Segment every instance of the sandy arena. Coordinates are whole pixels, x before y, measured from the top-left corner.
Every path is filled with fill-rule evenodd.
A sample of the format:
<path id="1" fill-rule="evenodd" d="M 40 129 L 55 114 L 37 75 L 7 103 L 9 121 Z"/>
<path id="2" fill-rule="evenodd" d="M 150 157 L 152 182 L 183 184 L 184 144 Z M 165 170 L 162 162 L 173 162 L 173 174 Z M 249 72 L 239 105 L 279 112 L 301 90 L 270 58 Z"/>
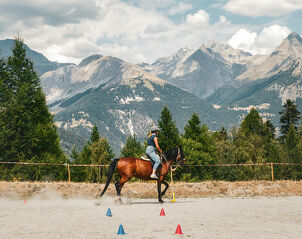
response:
<path id="1" fill-rule="evenodd" d="M 125 196 L 122 205 L 115 202 L 115 197 L 111 196 L 110 190 L 107 196 L 99 200 L 92 195 L 84 191 L 80 194 L 70 197 L 66 196 L 66 188 L 82 188 L 77 184 L 69 185 L 65 183 L 14 183 L 0 182 L 0 238 L 29 238 L 62 238 L 66 239 L 85 238 L 199 238 L 231 238 L 235 239 L 264 238 L 301 238 L 302 230 L 302 198 L 299 187 L 294 193 L 282 193 L 282 197 L 273 197 L 262 194 L 267 190 L 264 182 L 261 188 L 262 195 L 249 195 L 247 188 L 239 184 L 233 188 L 229 186 L 231 192 L 237 192 L 237 196 L 230 196 L 228 191 L 224 191 L 226 195 L 219 195 L 205 196 L 201 198 L 181 198 L 176 196 L 176 202 L 172 204 L 166 196 L 164 205 L 158 204 L 156 199 L 147 199 Z M 144 186 L 137 184 L 129 184 L 128 190 L 132 188 L 155 188 L 155 184 L 146 183 Z M 117 235 L 118 229 L 121 223 L 127 235 Z M 174 233 L 179 223 L 184 235 L 175 235 Z M 166 216 L 159 216 L 161 208 L 165 209 Z M 107 217 L 106 213 L 110 207 L 113 217 Z M 270 189 L 275 188 L 277 183 L 269 183 Z M 65 188 L 64 193 L 54 187 L 62 188 L 63 184 Z M 28 193 L 31 187 L 35 188 L 35 193 Z M 294 186 L 302 186 L 300 182 Z M 176 184 L 175 191 L 177 192 L 178 186 Z M 85 184 L 90 186 L 96 184 Z M 209 181 L 206 185 L 210 185 Z"/>

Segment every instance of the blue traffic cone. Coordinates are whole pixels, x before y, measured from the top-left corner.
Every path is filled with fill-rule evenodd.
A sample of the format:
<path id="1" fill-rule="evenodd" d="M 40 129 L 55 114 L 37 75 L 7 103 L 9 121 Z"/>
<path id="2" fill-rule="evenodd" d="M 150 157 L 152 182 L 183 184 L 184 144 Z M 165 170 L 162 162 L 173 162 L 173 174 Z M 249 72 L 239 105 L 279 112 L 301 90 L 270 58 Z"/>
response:
<path id="1" fill-rule="evenodd" d="M 125 235 L 126 234 L 123 228 L 122 224 L 120 224 L 118 231 L 118 233 L 116 234 L 121 235 Z"/>
<path id="2" fill-rule="evenodd" d="M 111 217 L 112 217 L 111 211 L 109 207 L 106 214 L 106 216 Z"/>

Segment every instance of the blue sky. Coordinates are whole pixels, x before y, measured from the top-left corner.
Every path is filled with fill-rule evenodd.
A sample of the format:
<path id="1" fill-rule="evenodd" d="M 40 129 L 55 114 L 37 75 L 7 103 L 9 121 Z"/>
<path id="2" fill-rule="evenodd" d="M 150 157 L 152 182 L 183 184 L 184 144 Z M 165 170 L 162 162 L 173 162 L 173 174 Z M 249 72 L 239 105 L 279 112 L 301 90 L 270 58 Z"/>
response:
<path id="1" fill-rule="evenodd" d="M 56 0 L 45 0 L 41 1 L 31 0 L 0 0 L 0 39 L 13 38 L 19 33 L 31 48 L 42 53 L 51 60 L 62 62 L 73 62 L 78 63 L 84 58 L 92 54 L 98 54 L 114 56 L 133 63 L 147 62 L 151 63 L 160 57 L 171 55 L 182 47 L 197 48 L 211 40 L 228 43 L 235 48 L 239 48 L 255 54 L 269 54 L 290 32 L 294 31 L 301 35 L 302 31 L 302 0 L 201 0 L 70 0 L 66 1 Z"/>

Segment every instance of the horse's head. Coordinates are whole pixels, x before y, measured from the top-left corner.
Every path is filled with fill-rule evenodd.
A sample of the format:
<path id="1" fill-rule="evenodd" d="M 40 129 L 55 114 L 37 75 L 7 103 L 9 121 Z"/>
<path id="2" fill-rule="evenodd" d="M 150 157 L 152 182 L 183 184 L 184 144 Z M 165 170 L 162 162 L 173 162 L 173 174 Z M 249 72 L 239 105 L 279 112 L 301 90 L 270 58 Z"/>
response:
<path id="1" fill-rule="evenodd" d="M 181 146 L 177 146 L 177 152 L 176 163 L 182 166 L 186 165 L 185 164 L 185 159 L 183 151 Z"/>

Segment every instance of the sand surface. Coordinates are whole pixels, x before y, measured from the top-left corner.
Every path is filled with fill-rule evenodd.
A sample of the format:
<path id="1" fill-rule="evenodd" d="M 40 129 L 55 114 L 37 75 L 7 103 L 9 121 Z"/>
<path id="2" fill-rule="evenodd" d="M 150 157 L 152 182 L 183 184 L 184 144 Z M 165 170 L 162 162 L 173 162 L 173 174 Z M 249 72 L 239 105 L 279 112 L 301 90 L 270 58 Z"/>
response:
<path id="1" fill-rule="evenodd" d="M 132 238 L 137 239 L 146 238 L 195 238 L 210 239 L 219 238 L 248 239 L 301 238 L 302 232 L 302 196 L 237 198 L 224 197 L 220 198 L 176 198 L 175 204 L 168 201 L 163 204 L 158 204 L 155 199 L 147 199 L 123 198 L 123 204 L 116 203 L 114 197 L 108 196 L 99 200 L 91 198 L 71 198 L 65 199 L 56 192 L 49 191 L 47 197 L 34 196 L 26 200 L 14 198 L 0 197 L 0 238 L 44 239 L 49 238 L 71 239 L 80 238 Z M 183 236 L 173 234 L 178 224 L 181 225 Z M 121 223 L 127 235 L 117 235 L 118 229 Z M 165 209 L 166 216 L 159 216 L 161 208 Z M 107 217 L 106 213 L 110 207 L 113 217 Z"/>

